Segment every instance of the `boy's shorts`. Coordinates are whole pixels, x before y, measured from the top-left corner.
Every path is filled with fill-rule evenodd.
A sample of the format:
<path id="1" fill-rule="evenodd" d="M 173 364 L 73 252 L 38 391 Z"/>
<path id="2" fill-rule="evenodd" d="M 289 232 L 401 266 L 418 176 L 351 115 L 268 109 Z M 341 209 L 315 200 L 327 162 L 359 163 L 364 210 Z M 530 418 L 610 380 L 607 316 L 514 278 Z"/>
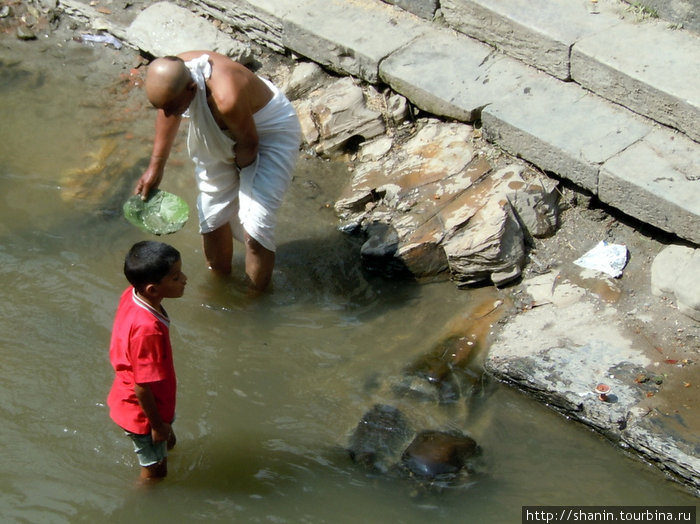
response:
<path id="1" fill-rule="evenodd" d="M 144 467 L 148 467 L 158 463 L 167 457 L 167 441 L 163 441 L 156 443 L 153 442 L 151 434 L 137 434 L 126 431 L 124 432 L 130 437 L 133 443 L 139 462 L 140 466 Z"/>

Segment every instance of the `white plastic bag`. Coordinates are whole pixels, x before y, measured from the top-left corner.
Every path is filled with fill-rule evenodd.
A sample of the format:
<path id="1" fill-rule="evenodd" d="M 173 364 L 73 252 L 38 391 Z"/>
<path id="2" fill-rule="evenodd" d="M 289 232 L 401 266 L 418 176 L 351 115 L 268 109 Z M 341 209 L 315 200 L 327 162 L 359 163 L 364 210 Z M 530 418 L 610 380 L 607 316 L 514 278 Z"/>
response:
<path id="1" fill-rule="evenodd" d="M 578 266 L 603 272 L 615 278 L 620 277 L 627 262 L 628 252 L 626 246 L 619 244 L 610 244 L 605 241 L 601 241 L 593 248 L 581 257 L 573 262 Z"/>

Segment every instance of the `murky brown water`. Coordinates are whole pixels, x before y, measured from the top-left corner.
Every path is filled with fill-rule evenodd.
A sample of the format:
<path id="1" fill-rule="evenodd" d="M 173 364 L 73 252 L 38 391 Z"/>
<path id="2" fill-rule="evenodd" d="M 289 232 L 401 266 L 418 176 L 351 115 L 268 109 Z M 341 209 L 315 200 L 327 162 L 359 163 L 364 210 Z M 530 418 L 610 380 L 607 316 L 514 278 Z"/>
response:
<path id="1" fill-rule="evenodd" d="M 122 220 L 120 209 L 150 151 L 153 112 L 134 118 L 132 109 L 144 107 L 142 99 L 115 88 L 108 68 L 113 51 L 66 43 L 61 47 L 0 41 L 0 285 L 3 290 L 0 319 L 0 513 L 3 522 L 149 521 L 334 522 L 422 522 L 429 518 L 458 522 L 518 522 L 522 504 L 694 504 L 697 500 L 651 468 L 629 458 L 595 434 L 504 387 L 488 383 L 475 398 L 444 407 L 398 398 L 381 384 L 434 346 L 454 317 L 491 298 L 489 289 L 459 292 L 450 283 L 419 285 L 367 276 L 358 265 L 356 246 L 337 231 L 331 204 L 347 176 L 342 164 L 303 159 L 286 203 L 279 231 L 280 246 L 273 293 L 253 301 L 246 299 L 241 277 L 218 281 L 205 271 L 195 222 L 166 240 L 181 250 L 189 284 L 184 297 L 165 304 L 173 320 L 172 335 L 179 381 L 177 447 L 171 455 L 169 479 L 149 490 L 136 485 L 137 467 L 127 441 L 109 419 L 104 400 L 112 378 L 106 352 L 117 298 L 126 284 L 120 269 L 126 249 L 145 236 Z M 471 433 L 484 448 L 479 472 L 471 480 L 441 492 L 417 495 L 411 482 L 371 476 L 352 465 L 342 447 L 363 413 L 378 401 L 394 404 L 424 427 L 455 427 Z M 193 207 L 195 195 L 188 162 L 179 149 L 163 187 L 185 196 Z M 110 184 L 101 183 L 99 174 L 107 172 Z"/>

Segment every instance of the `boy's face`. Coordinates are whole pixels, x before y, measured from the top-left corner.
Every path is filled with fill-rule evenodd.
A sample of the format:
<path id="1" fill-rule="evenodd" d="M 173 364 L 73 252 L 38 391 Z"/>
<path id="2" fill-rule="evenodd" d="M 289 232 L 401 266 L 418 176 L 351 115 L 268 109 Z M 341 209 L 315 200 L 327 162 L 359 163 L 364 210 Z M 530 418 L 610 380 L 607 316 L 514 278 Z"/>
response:
<path id="1" fill-rule="evenodd" d="M 169 273 L 157 284 L 157 288 L 159 295 L 163 298 L 177 298 L 183 295 L 187 279 L 186 275 L 182 271 L 182 263 L 179 259 L 172 267 Z"/>

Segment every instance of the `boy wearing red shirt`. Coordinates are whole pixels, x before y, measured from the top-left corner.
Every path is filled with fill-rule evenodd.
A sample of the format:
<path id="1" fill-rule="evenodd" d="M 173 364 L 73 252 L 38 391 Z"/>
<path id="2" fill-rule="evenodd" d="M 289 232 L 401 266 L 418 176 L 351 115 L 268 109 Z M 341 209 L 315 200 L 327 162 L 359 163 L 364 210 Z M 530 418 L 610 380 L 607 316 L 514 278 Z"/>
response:
<path id="1" fill-rule="evenodd" d="M 180 253 L 170 245 L 152 241 L 143 241 L 133 245 L 125 259 L 124 274 L 131 285 L 122 293 L 115 317 L 109 351 L 110 361 L 115 371 L 115 378 L 107 400 L 112 420 L 131 437 L 141 468 L 140 479 L 155 479 L 167 476 L 167 450 L 175 446 L 175 437 L 171 425 L 174 418 L 176 394 L 176 380 L 169 334 L 169 317 L 160 302 L 165 298 L 177 298 L 183 295 L 187 277 L 182 271 Z"/>

